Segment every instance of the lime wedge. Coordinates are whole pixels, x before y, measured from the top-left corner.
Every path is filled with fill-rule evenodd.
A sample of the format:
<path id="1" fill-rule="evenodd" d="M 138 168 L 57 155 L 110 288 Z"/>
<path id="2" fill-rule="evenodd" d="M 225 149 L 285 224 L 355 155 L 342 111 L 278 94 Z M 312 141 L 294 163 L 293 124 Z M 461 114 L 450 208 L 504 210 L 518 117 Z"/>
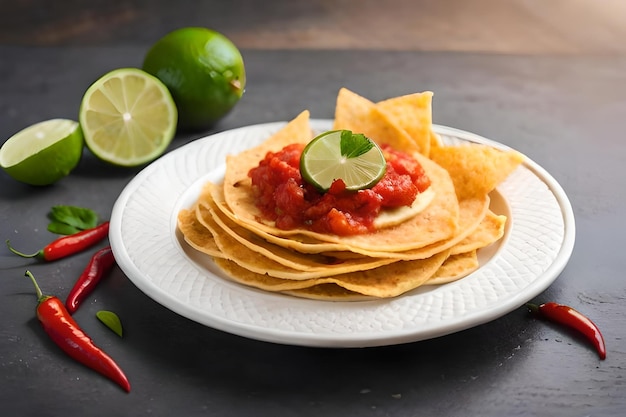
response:
<path id="1" fill-rule="evenodd" d="M 348 190 L 359 190 L 373 187 L 384 175 L 386 170 L 386 161 L 380 148 L 373 141 L 361 134 L 355 134 L 347 130 L 336 130 L 322 133 L 307 144 L 302 153 L 300 161 L 300 169 L 303 179 L 322 191 L 327 191 L 336 179 L 342 179 Z"/>
<path id="2" fill-rule="evenodd" d="M 170 93 L 165 85 L 155 77 L 141 70 L 133 68 L 123 68 L 107 73 L 90 86 L 83 97 L 80 109 L 79 118 L 84 134 L 86 145 L 95 156 L 104 161 L 119 166 L 137 166 L 152 161 L 164 153 L 175 134 L 177 123 L 177 110 Z"/>
<path id="3" fill-rule="evenodd" d="M 52 119 L 35 124 L 22 130 L 11 137 L 0 147 L 0 166 L 12 177 L 18 181 L 32 185 L 49 185 L 68 175 L 77 165 L 82 155 L 83 145 L 83 135 L 78 122 L 66 119 Z"/>

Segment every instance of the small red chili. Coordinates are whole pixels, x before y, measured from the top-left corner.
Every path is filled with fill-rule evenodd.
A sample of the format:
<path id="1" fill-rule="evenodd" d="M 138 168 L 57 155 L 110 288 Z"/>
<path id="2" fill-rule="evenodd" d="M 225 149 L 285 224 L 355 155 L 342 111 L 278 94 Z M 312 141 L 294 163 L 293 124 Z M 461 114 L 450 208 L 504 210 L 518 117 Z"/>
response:
<path id="1" fill-rule="evenodd" d="M 606 357 L 606 349 L 604 339 L 602 333 L 595 323 L 581 313 L 571 307 L 553 302 L 549 302 L 539 305 L 528 303 L 526 305 L 530 312 L 544 318 L 571 328 L 583 334 L 588 340 L 592 342 L 599 356 L 603 361 Z"/>
<path id="2" fill-rule="evenodd" d="M 33 275 L 30 271 L 26 271 L 26 275 L 32 280 L 37 293 L 38 303 L 36 311 L 37 316 L 45 331 L 56 344 L 68 355 L 79 362 L 91 368 L 114 381 L 123 388 L 126 392 L 130 392 L 130 384 L 124 373 L 112 358 L 95 345 L 90 337 L 83 331 L 72 317 L 58 297 L 43 294 Z"/>
<path id="3" fill-rule="evenodd" d="M 92 246 L 108 236 L 109 228 L 109 222 L 107 221 L 93 228 L 84 230 L 74 234 L 60 237 L 50 243 L 38 252 L 31 254 L 25 254 L 18 251 L 11 247 L 9 240 L 6 241 L 8 248 L 14 253 L 20 256 L 29 258 L 38 257 L 46 261 L 52 261 L 66 257 L 84 250 Z"/>
<path id="4" fill-rule="evenodd" d="M 70 291 L 66 300 L 65 304 L 69 312 L 73 314 L 78 308 L 80 304 L 93 290 L 101 280 L 106 273 L 112 269 L 115 261 L 111 247 L 109 246 L 97 251 L 92 257 L 84 270 Z"/>

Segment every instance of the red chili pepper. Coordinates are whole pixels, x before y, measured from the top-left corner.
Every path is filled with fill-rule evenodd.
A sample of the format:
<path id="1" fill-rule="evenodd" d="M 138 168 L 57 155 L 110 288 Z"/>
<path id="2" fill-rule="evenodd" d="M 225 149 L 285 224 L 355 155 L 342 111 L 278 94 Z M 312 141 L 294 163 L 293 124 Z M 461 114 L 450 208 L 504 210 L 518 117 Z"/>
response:
<path id="1" fill-rule="evenodd" d="M 603 336 L 599 328 L 590 319 L 571 307 L 553 302 L 550 302 L 539 305 L 528 303 L 526 305 L 532 313 L 576 330 L 583 334 L 588 340 L 592 342 L 599 356 L 603 361 L 606 357 L 606 350 Z"/>
<path id="2" fill-rule="evenodd" d="M 112 269 L 115 261 L 111 247 L 109 246 L 97 251 L 91 258 L 88 264 L 70 291 L 66 300 L 65 305 L 69 312 L 73 314 L 78 308 L 80 304 L 93 290 L 101 280 L 106 273 Z"/>
<path id="3" fill-rule="evenodd" d="M 57 297 L 43 294 L 34 277 L 30 271 L 26 271 L 26 275 L 31 279 L 37 292 L 38 301 L 37 310 L 37 316 L 45 331 L 58 346 L 72 358 L 109 378 L 122 387 L 125 391 L 130 392 L 130 384 L 124 373 L 114 360 L 94 344 L 90 337 L 81 329 L 65 307 L 62 301 Z"/>
<path id="4" fill-rule="evenodd" d="M 109 229 L 109 222 L 107 221 L 93 228 L 84 230 L 74 234 L 60 237 L 50 243 L 41 250 L 33 254 L 25 254 L 17 251 L 10 246 L 9 240 L 6 241 L 7 245 L 12 252 L 20 256 L 30 258 L 35 257 L 39 257 L 46 261 L 51 261 L 66 257 L 84 250 L 92 246 L 108 236 Z"/>

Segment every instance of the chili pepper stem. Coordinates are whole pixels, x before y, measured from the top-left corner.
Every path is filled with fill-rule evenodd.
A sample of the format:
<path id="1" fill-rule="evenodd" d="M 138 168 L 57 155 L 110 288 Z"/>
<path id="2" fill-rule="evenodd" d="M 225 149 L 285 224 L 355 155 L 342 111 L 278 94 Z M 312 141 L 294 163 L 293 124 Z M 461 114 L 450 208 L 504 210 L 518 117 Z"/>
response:
<path id="1" fill-rule="evenodd" d="M 33 275 L 28 269 L 25 273 L 25 276 L 29 277 L 34 285 L 36 292 L 38 301 L 40 301 L 46 298 L 39 286 Z"/>
<path id="2" fill-rule="evenodd" d="M 26 254 L 16 250 L 10 244 L 10 242 L 7 238 L 6 243 L 7 245 L 9 250 L 15 254 L 22 257 L 27 258 L 31 258 L 44 255 L 43 254 L 42 250 L 32 254 Z"/>
<path id="3" fill-rule="evenodd" d="M 530 303 L 526 303 L 525 305 L 529 310 L 530 312 L 534 314 L 539 313 L 539 306 L 535 304 Z"/>

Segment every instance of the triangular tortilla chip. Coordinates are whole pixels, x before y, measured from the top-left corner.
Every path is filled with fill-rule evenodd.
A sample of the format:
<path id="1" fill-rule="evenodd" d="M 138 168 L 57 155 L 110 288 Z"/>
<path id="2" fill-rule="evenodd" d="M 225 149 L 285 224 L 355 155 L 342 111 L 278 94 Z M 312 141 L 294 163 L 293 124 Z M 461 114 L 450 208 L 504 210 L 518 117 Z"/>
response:
<path id="1" fill-rule="evenodd" d="M 515 151 L 505 151 L 481 144 L 463 144 L 465 145 L 433 147 L 431 151 L 430 158 L 450 173 L 455 186 L 457 197 L 461 200 L 489 194 L 493 190 L 520 165 L 523 160 L 523 155 Z"/>
<path id="2" fill-rule="evenodd" d="M 406 131 L 416 145 L 419 152 L 423 155 L 428 156 L 430 151 L 432 118 L 432 101 L 433 93 L 429 91 L 391 98 L 375 104 L 377 108 L 384 111 L 391 119 L 395 123 L 400 127 Z"/>
<path id="3" fill-rule="evenodd" d="M 419 148 L 413 141 L 410 135 L 392 119 L 392 116 L 388 115 L 384 109 L 378 107 L 371 101 L 345 88 L 341 88 L 337 97 L 333 129 L 343 129 L 350 130 L 356 133 L 361 133 L 368 137 L 380 145 L 388 144 L 394 148 L 408 153 L 415 152 L 419 152 Z"/>

